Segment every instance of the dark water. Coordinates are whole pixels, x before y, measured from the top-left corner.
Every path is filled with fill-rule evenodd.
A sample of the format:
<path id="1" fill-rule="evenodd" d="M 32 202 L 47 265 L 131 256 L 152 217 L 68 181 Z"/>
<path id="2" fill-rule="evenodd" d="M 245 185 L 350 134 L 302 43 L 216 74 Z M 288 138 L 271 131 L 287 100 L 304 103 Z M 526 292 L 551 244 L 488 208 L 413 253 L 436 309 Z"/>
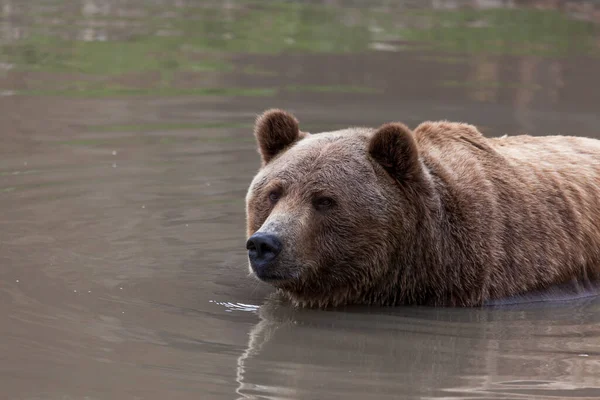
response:
<path id="1" fill-rule="evenodd" d="M 224 399 L 247 398 L 292 399 L 544 399 L 600 397 L 600 302 L 597 298 L 486 309 L 362 308 L 328 311 L 295 310 L 270 297 L 271 289 L 246 276 L 244 195 L 259 164 L 251 132 L 254 115 L 269 107 L 283 107 L 297 114 L 303 127 L 311 132 L 398 120 L 413 126 L 426 119 L 460 120 L 476 124 L 489 136 L 518 133 L 600 136 L 600 6 L 599 2 L 527 1 L 284 1 L 0 0 L 0 397 L 8 399 Z"/>

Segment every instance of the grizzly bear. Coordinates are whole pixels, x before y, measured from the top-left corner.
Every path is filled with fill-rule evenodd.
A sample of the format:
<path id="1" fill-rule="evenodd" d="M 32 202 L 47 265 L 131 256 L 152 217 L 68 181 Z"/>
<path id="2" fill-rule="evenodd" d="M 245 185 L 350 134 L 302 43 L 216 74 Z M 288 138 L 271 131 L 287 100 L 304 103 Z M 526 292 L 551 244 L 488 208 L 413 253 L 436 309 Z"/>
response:
<path id="1" fill-rule="evenodd" d="M 413 132 L 403 123 L 387 123 L 376 129 L 358 127 L 316 134 L 301 131 L 297 119 L 286 111 L 270 110 L 258 117 L 254 130 L 263 164 L 250 185 L 246 200 L 247 226 L 247 247 L 251 274 L 277 288 L 297 306 L 322 307 L 356 304 L 385 305 L 481 306 L 490 301 L 546 288 L 576 279 L 582 282 L 595 282 L 600 276 L 600 141 L 588 138 L 563 136 L 534 137 L 525 135 L 486 139 L 473 125 L 445 121 L 421 123 Z"/>

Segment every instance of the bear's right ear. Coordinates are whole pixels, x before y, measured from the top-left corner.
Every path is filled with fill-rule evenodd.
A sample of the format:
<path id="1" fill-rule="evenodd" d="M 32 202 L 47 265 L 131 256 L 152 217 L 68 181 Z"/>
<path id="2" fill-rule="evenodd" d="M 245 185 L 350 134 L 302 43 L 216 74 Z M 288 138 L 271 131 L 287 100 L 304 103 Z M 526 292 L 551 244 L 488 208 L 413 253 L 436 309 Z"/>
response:
<path id="1" fill-rule="evenodd" d="M 257 118 L 254 131 L 258 143 L 263 165 L 266 164 L 278 154 L 290 145 L 309 134 L 300 131 L 297 119 L 292 115 L 284 111 L 277 109 L 272 109 L 266 111 Z"/>
<path id="2" fill-rule="evenodd" d="M 368 151 L 372 158 L 376 161 L 391 175 L 395 178 L 400 181 L 416 179 L 420 176 L 420 166 L 417 145 L 412 133 L 408 127 L 401 123 L 387 123 L 378 128 L 371 138 L 368 148 Z"/>

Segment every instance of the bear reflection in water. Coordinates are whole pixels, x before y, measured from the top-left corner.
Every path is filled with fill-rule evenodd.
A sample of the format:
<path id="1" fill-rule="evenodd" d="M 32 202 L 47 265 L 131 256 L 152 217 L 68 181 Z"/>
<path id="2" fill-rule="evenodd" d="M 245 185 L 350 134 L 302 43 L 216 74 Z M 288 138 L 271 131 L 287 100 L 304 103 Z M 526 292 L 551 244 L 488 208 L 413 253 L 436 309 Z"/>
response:
<path id="1" fill-rule="evenodd" d="M 530 298 L 529 303 L 510 306 L 473 308 L 397 307 L 379 307 L 357 306 L 326 311 L 291 307 L 279 294 L 274 294 L 258 309 L 259 322 L 250 330 L 248 345 L 237 361 L 238 399 L 275 398 L 279 399 L 328 398 L 361 399 L 410 398 L 528 398 L 600 397 L 600 365 L 596 361 L 597 339 L 600 335 L 600 297 L 594 297 L 557 303 L 537 302 Z"/>

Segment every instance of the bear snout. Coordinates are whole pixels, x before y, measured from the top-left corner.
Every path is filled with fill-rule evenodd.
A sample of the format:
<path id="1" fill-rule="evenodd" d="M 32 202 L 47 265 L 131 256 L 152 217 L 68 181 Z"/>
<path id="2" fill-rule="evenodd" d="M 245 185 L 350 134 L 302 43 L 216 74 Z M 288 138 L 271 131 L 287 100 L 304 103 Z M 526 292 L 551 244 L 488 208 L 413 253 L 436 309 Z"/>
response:
<path id="1" fill-rule="evenodd" d="M 251 266 L 257 277 L 264 280 L 277 279 L 269 269 L 283 248 L 281 241 L 275 235 L 261 232 L 257 232 L 250 237 L 247 242 L 246 245 Z"/>

